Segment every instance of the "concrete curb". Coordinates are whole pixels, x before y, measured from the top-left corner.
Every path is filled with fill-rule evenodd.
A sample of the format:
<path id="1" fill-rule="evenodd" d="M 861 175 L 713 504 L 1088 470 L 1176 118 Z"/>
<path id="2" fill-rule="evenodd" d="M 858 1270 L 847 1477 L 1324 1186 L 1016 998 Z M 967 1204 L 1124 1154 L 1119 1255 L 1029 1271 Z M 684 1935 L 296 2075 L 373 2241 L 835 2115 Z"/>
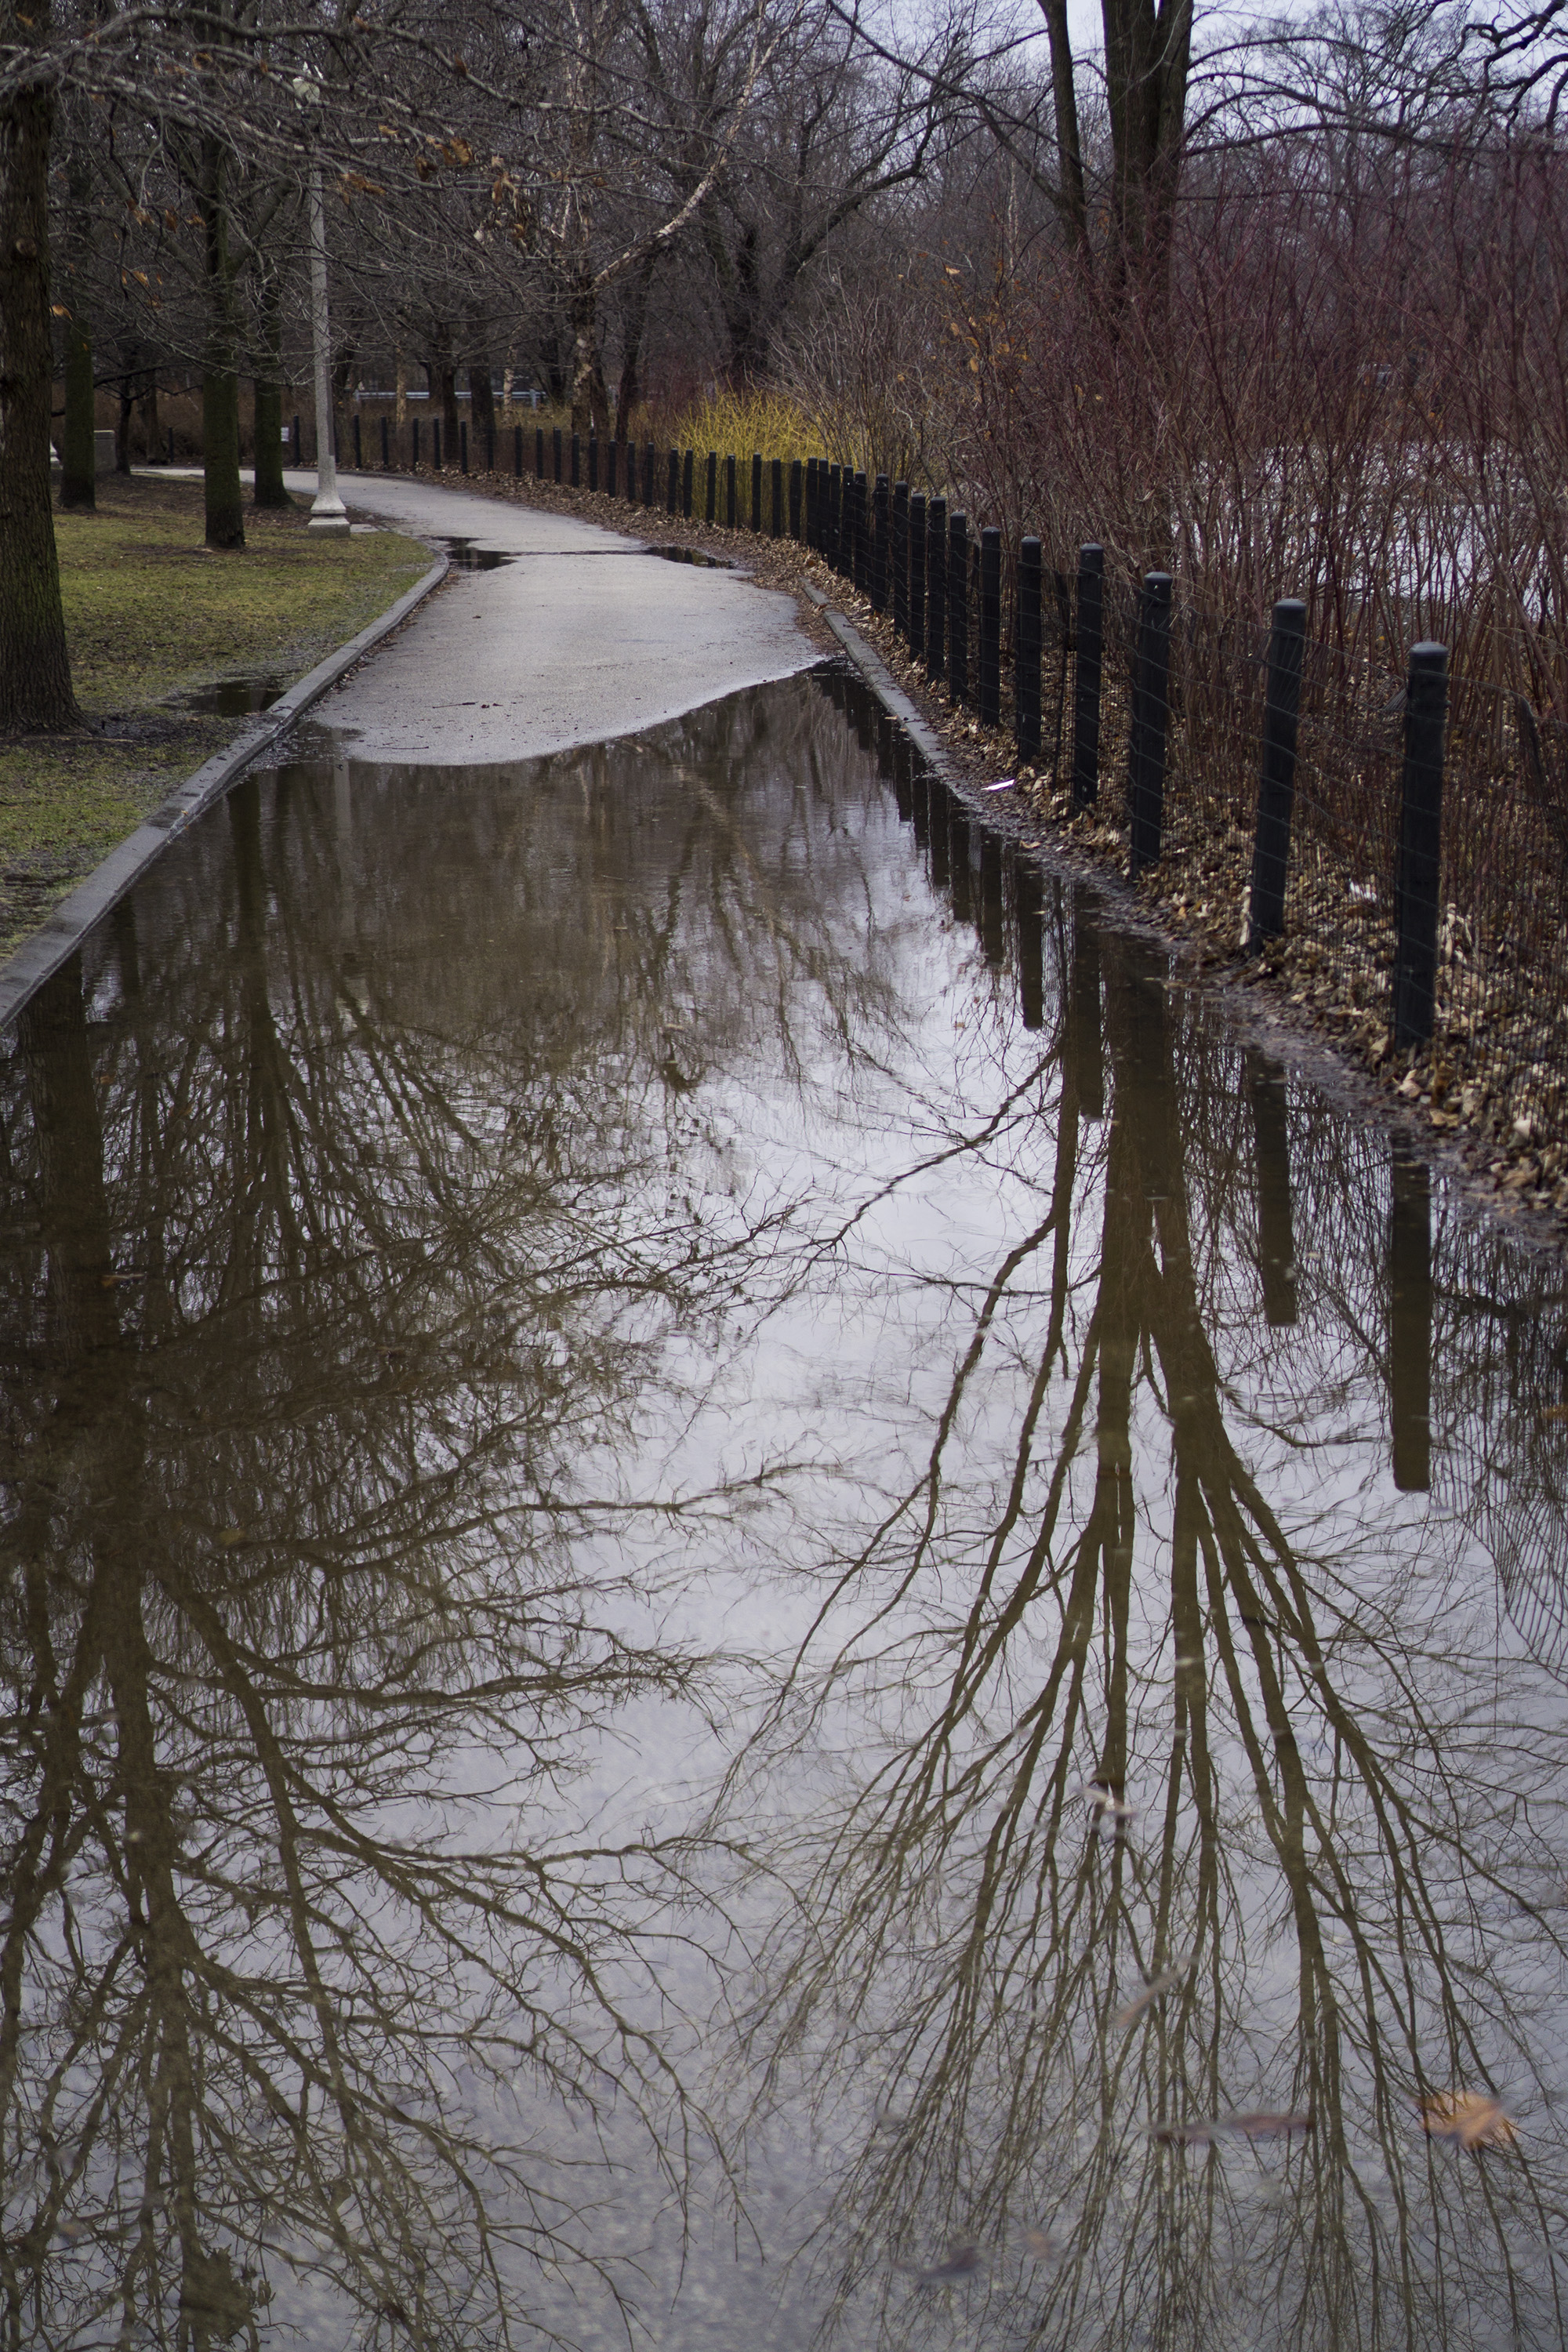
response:
<path id="1" fill-rule="evenodd" d="M 179 835 L 233 786 L 246 769 L 274 746 L 286 730 L 437 587 L 451 568 L 444 555 L 396 603 L 301 678 L 263 714 L 245 727 L 234 742 L 198 769 L 60 902 L 44 924 L 0 968 L 0 1030 L 9 1026 L 31 995 L 75 952 L 82 940 Z"/>
<path id="2" fill-rule="evenodd" d="M 840 613 L 831 606 L 826 595 L 809 583 L 801 583 L 801 591 L 816 608 L 890 715 L 897 719 L 927 764 L 945 783 L 953 784 L 956 781 L 943 745 L 876 653 Z"/>

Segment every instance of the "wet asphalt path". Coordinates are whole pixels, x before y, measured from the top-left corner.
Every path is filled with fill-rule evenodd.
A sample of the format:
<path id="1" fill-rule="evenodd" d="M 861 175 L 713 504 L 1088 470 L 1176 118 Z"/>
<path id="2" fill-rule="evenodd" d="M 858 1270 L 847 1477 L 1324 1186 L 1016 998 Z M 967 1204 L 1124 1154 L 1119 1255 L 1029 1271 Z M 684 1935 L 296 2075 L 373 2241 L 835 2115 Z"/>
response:
<path id="1" fill-rule="evenodd" d="M 343 475 L 341 491 L 351 511 L 424 537 L 434 545 L 468 541 L 462 559 L 494 558 L 489 567 L 466 570 L 316 709 L 315 718 L 339 734 L 356 761 L 466 766 L 507 762 L 646 730 L 743 688 L 789 677 L 820 657 L 799 627 L 792 600 L 731 572 L 659 560 L 644 541 L 567 518 L 405 478 Z M 289 474 L 290 488 L 313 493 L 313 473 Z"/>

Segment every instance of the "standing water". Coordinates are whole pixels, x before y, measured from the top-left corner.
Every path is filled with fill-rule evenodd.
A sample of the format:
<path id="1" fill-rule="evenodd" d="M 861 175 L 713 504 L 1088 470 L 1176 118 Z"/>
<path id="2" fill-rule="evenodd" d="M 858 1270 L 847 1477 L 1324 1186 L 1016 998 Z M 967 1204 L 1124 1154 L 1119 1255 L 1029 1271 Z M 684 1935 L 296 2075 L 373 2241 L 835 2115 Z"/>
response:
<path id="1" fill-rule="evenodd" d="M 1531 2347 L 1564 2342 L 1568 1329 L 1562 1269 L 1467 1215 L 1437 1178 L 1255 1050 L 1080 890 L 1042 877 L 890 751 L 858 687 L 824 673 L 742 696 L 637 738 L 508 769 L 386 769 L 316 757 L 248 782 L 180 843 L 21 1018 L 4 1068 L 5 1916 L 0 1930 L 5 2341 L 603 2346 L 1093 2348 Z"/>

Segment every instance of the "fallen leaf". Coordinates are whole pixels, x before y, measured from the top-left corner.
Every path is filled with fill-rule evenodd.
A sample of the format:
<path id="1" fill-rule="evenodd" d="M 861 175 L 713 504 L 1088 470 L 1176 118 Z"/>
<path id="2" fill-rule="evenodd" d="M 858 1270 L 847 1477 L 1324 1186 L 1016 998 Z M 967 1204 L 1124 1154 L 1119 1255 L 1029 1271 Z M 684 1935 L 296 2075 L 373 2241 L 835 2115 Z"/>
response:
<path id="1" fill-rule="evenodd" d="M 918 2284 L 938 2284 L 967 2276 L 978 2269 L 980 2262 L 980 2246 L 972 2242 L 956 2242 L 950 2247 L 942 2263 L 925 2268 L 905 2265 L 900 2266 Z"/>
<path id="2" fill-rule="evenodd" d="M 1117 2013 L 1113 2021 L 1118 2028 L 1126 2030 L 1151 2006 L 1184 1977 L 1192 1968 L 1194 1956 L 1190 1955 L 1172 1964 L 1148 1981 Z"/>
<path id="3" fill-rule="evenodd" d="M 1428 2095 L 1418 2103 L 1425 2129 L 1430 2137 L 1452 2140 L 1467 2150 L 1511 2145 L 1517 2138 L 1517 2129 L 1496 2099 L 1485 2094 L 1461 2091 Z"/>
<path id="4" fill-rule="evenodd" d="M 1308 2132 L 1312 2129 L 1314 2119 L 1310 2110 L 1299 2112 L 1248 2112 L 1233 2115 L 1223 2119 L 1223 2128 L 1239 2133 L 1251 2140 L 1286 2137 L 1297 2132 Z"/>

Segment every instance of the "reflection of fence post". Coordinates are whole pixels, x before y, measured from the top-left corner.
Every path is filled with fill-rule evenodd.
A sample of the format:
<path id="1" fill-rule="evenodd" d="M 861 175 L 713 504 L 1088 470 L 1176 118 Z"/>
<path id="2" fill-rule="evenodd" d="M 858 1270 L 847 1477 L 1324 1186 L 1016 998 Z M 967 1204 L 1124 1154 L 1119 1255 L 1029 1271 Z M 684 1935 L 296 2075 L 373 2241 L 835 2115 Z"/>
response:
<path id="1" fill-rule="evenodd" d="M 927 516 L 927 502 L 923 494 L 911 493 L 909 509 L 909 565 L 908 575 L 909 641 L 911 656 L 923 662 L 926 641 Z"/>
<path id="2" fill-rule="evenodd" d="M 988 527 L 982 530 L 980 546 L 980 600 L 978 664 L 978 712 L 983 725 L 998 726 L 1000 719 L 1001 582 L 1001 535 L 998 528 Z"/>
<path id="3" fill-rule="evenodd" d="M 1397 1139 L 1392 1154 L 1392 1205 L 1389 1259 L 1390 1286 L 1389 1352 L 1392 1463 L 1394 1486 L 1403 1492 L 1426 1492 L 1429 1485 L 1430 1426 L 1429 1423 L 1432 1303 L 1429 1182 L 1427 1166 Z"/>
<path id="4" fill-rule="evenodd" d="M 948 666 L 952 699 L 962 705 L 969 700 L 968 656 L 968 580 L 969 565 L 967 517 L 961 509 L 950 517 L 947 585 L 949 651 Z"/>
<path id="5" fill-rule="evenodd" d="M 801 460 L 795 458 L 791 460 L 788 492 L 788 526 L 790 538 L 798 543 L 802 538 L 803 470 Z"/>
<path id="6" fill-rule="evenodd" d="M 1411 649 L 1406 691 L 1400 841 L 1395 898 L 1396 942 L 1394 983 L 1394 1040 L 1396 1049 L 1418 1045 L 1429 1040 L 1434 1028 L 1440 858 L 1442 776 L 1447 686 L 1446 648 L 1426 641 Z"/>
<path id="7" fill-rule="evenodd" d="M 1080 1118 L 1102 1118 L 1105 1111 L 1103 1024 L 1099 923 L 1089 891 L 1080 883 L 1074 892 L 1072 957 L 1068 985 L 1068 1055 Z"/>
<path id="8" fill-rule="evenodd" d="M 889 476 L 879 472 L 875 478 L 873 495 L 874 522 L 874 538 L 870 594 L 873 610 L 879 614 L 887 611 L 889 584 L 889 553 L 890 495 Z"/>
<path id="9" fill-rule="evenodd" d="M 895 481 L 892 493 L 891 534 L 891 605 L 894 628 L 899 636 L 907 636 L 909 617 L 908 541 L 909 492 L 907 481 Z"/>
<path id="10" fill-rule="evenodd" d="M 1018 945 L 1020 998 L 1023 1025 L 1026 1032 L 1038 1032 L 1044 1028 L 1043 954 L 1043 881 L 1038 868 L 1029 860 L 1019 858 L 1014 864 L 1014 899 Z"/>
<path id="11" fill-rule="evenodd" d="M 1077 579 L 1076 650 L 1072 805 L 1079 810 L 1092 805 L 1098 800 L 1102 660 L 1104 549 L 1096 543 L 1080 546 Z"/>
<path id="12" fill-rule="evenodd" d="M 1257 950 L 1264 939 L 1282 935 L 1290 844 L 1306 609 L 1305 603 L 1291 598 L 1276 603 L 1268 655 L 1262 753 L 1258 795 L 1254 855 L 1248 911 L 1247 949 Z"/>
<path id="13" fill-rule="evenodd" d="M 1021 761 L 1037 759 L 1041 747 L 1042 550 L 1038 538 L 1026 537 L 1021 541 L 1019 553 L 1016 646 L 1016 724 L 1017 752 Z"/>
<path id="14" fill-rule="evenodd" d="M 947 593 L 947 508 L 944 497 L 933 497 L 929 504 L 927 533 L 928 553 L 927 580 L 926 669 L 932 679 L 941 679 L 946 669 Z"/>
<path id="15" fill-rule="evenodd" d="M 1247 1087 L 1250 1108 L 1255 1156 L 1259 1265 L 1266 1324 L 1272 1328 L 1295 1326 L 1298 1315 L 1288 1118 L 1283 1069 L 1266 1056 L 1249 1050 L 1246 1056 Z"/>
<path id="16" fill-rule="evenodd" d="M 1173 583 L 1170 574 L 1152 571 L 1145 576 L 1141 598 L 1132 708 L 1129 790 L 1131 822 L 1131 871 L 1134 879 L 1159 859 L 1162 846 L 1164 780 L 1168 720 L 1169 651 Z"/>

